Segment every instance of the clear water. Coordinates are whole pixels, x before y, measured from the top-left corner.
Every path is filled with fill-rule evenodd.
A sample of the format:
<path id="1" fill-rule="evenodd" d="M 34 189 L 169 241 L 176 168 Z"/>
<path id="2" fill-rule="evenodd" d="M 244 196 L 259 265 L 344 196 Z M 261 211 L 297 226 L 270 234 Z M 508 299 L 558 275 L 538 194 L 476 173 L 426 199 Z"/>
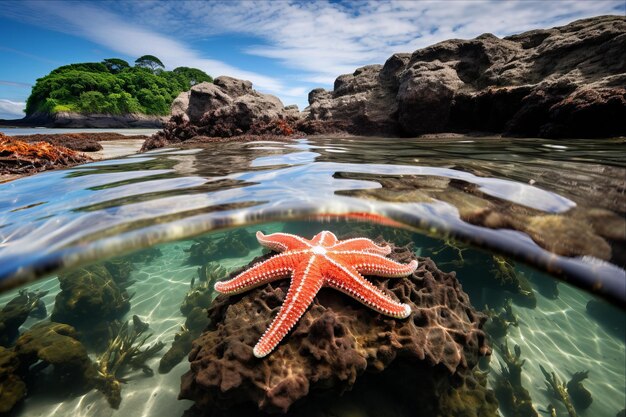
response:
<path id="1" fill-rule="evenodd" d="M 0 306 L 16 297 L 18 289 L 49 292 L 42 298 L 48 318 L 29 316 L 19 329 L 21 334 L 38 322 L 49 320 L 59 290 L 58 270 L 101 262 L 114 256 L 132 256 L 131 252 L 157 244 L 160 256 L 131 258 L 130 310 L 120 320 L 129 320 L 133 315 L 150 324 L 151 342 L 162 341 L 167 347 L 145 362 L 154 371 L 153 377 L 140 371 L 126 370 L 119 409 L 113 410 L 99 391 L 48 389 L 55 375 L 29 383 L 29 395 L 14 411 L 16 415 L 182 415 L 193 404 L 188 400 L 177 400 L 181 376 L 190 368 L 185 359 L 166 374 L 157 373 L 160 359 L 186 320 L 179 309 L 193 279 L 197 283 L 198 265 L 190 264 L 188 251 L 197 241 L 193 239 L 217 239 L 242 227 L 250 233 L 297 229 L 310 235 L 322 229 L 345 231 L 347 227 L 375 237 L 383 231 L 387 239 L 401 245 L 413 242 L 416 256 L 431 257 L 442 271 L 455 271 L 476 310 L 489 308 L 501 313 L 509 298 L 518 326 L 510 326 L 504 339 L 492 340 L 493 355 L 486 365 L 488 388 L 496 387 L 501 370 L 502 350 L 498 345 L 505 339 L 511 351 L 518 345 L 523 361 L 522 384 L 540 415 L 547 415 L 548 404 L 555 405 L 557 415 L 568 415 L 567 409 L 546 388 L 540 365 L 566 382 L 574 372 L 590 371 L 584 385 L 592 393 L 593 403 L 586 409 L 577 410 L 578 416 L 613 416 L 625 407 L 624 147 L 622 141 L 565 143 L 533 140 L 467 139 L 385 141 L 359 138 L 304 139 L 291 143 L 216 143 L 206 148 L 164 149 L 117 160 L 104 161 L 0 184 L 0 273 L 5 292 L 0 294 Z M 358 398 L 359 393 L 329 400 L 317 415 L 410 415 L 384 396 L 375 399 Z M 530 286 L 519 292 L 495 284 L 498 260 L 506 259 L 516 275 L 527 277 Z M 228 271 L 245 265 L 262 252 L 259 246 L 235 257 L 224 248 L 213 256 Z M 88 346 L 90 359 L 97 360 L 98 346 Z M 501 416 L 515 415 L 501 408 Z"/>

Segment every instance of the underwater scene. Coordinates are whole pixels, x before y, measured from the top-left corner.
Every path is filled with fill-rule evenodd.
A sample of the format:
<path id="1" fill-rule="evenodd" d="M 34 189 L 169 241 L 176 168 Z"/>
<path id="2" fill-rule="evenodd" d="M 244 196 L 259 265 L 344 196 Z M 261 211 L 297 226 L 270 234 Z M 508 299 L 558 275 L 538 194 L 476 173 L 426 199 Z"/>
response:
<path id="1" fill-rule="evenodd" d="M 0 237 L 0 412 L 13 416 L 263 416 L 268 415 L 348 417 L 423 416 L 625 416 L 626 401 L 626 315 L 624 311 L 625 203 L 620 177 L 625 173 L 620 143 L 587 149 L 585 141 L 571 147 L 522 146 L 512 139 L 503 144 L 464 138 L 441 140 L 437 151 L 429 144 L 342 139 L 341 145 L 328 138 L 285 143 L 228 143 L 209 148 L 168 149 L 46 173 L 0 185 Z M 514 165 L 517 155 L 529 162 Z"/>

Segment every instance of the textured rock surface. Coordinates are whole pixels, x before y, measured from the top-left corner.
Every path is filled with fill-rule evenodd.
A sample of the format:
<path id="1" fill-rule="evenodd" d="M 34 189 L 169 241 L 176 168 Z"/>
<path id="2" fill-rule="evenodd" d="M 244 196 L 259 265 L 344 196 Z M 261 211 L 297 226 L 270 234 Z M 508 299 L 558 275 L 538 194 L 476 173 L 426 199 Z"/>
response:
<path id="1" fill-rule="evenodd" d="M 95 325 L 102 322 L 121 318 L 130 308 L 129 296 L 127 292 L 115 282 L 109 271 L 101 263 L 76 269 L 71 272 L 59 275 L 59 279 L 61 291 L 56 296 L 54 309 L 51 316 L 51 320 L 61 323 L 66 323 L 76 327 L 80 330 L 94 330 Z"/>
<path id="2" fill-rule="evenodd" d="M 192 87 L 189 92 L 181 93 L 172 105 L 172 115 L 184 114 L 189 121 L 200 128 L 199 134 L 206 136 L 230 137 L 248 132 L 254 123 L 285 118 L 294 111 L 285 108 L 280 100 L 275 96 L 260 93 L 253 89 L 250 81 L 241 80 L 225 76 L 215 78 L 214 83 L 201 83 Z"/>
<path id="3" fill-rule="evenodd" d="M 371 383 L 397 391 L 395 396 L 405 398 L 414 407 L 423 407 L 427 416 L 447 415 L 450 410 L 467 409 L 472 411 L 465 415 L 495 415 L 495 401 L 489 391 L 473 379 L 471 371 L 480 357 L 491 353 L 481 329 L 486 317 L 475 311 L 454 275 L 439 271 L 430 259 L 419 258 L 420 264 L 413 276 L 396 279 L 371 278 L 381 289 L 392 293 L 400 300 L 411 305 L 414 313 L 406 320 L 397 320 L 380 315 L 336 291 L 323 289 L 293 330 L 270 356 L 261 360 L 253 357 L 252 348 L 278 310 L 286 294 L 289 280 L 282 280 L 235 297 L 218 296 L 209 310 L 210 325 L 194 343 L 190 354 L 191 370 L 183 376 L 180 397 L 195 400 L 197 409 L 210 415 L 228 415 L 229 410 L 248 408 L 249 415 L 258 415 L 259 409 L 263 412 L 285 412 L 292 407 L 320 407 L 324 405 L 311 400 L 317 397 L 337 398 L 345 391 L 355 389 L 359 390 Z M 390 258 L 405 263 L 415 256 L 406 248 L 395 248 Z"/>
<path id="4" fill-rule="evenodd" d="M 406 136 L 445 131 L 481 131 L 502 132 L 508 135 L 555 137 L 606 137 L 626 134 L 626 88 L 626 19 L 621 16 L 602 16 L 576 21 L 562 27 L 527 32 L 501 39 L 488 33 L 471 40 L 448 40 L 416 51 L 411 54 L 394 54 L 383 66 L 372 65 L 357 69 L 353 74 L 338 76 L 332 92 L 316 89 L 309 94 L 309 106 L 305 111 L 310 120 L 344 122 L 351 133 L 386 134 Z"/>

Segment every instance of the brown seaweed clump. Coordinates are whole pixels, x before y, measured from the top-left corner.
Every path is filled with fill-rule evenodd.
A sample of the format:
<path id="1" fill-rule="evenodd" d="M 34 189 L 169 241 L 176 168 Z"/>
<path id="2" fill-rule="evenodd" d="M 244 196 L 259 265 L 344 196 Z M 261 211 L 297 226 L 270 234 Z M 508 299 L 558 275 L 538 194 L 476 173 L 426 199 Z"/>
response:
<path id="1" fill-rule="evenodd" d="M 252 347 L 276 314 L 286 295 L 289 280 L 282 280 L 234 297 L 219 295 L 208 310 L 210 324 L 201 336 L 195 340 L 189 358 L 192 368 L 182 377 L 180 398 L 195 400 L 195 411 L 216 417 L 229 415 L 256 416 L 277 412 L 300 416 L 316 414 L 310 410 L 329 412 L 353 393 L 359 393 L 358 399 L 392 394 L 395 403 L 407 410 L 422 410 L 422 416 L 466 415 L 471 416 L 497 416 L 497 403 L 493 394 L 485 386 L 485 378 L 475 370 L 479 358 L 491 354 L 482 327 L 487 317 L 474 309 L 454 274 L 440 271 L 430 258 L 416 258 L 411 247 L 394 248 L 390 258 L 403 263 L 418 259 L 420 264 L 413 275 L 403 278 L 371 280 L 384 291 L 393 293 L 401 302 L 410 304 L 413 312 L 407 320 L 398 320 L 381 315 L 337 291 L 322 288 L 305 315 L 271 355 L 260 360 L 254 357 Z M 251 265 L 268 257 L 264 256 L 253 260 Z"/>
<path id="2" fill-rule="evenodd" d="M 91 161 L 92 159 L 80 153 L 61 146 L 56 146 L 46 142 L 27 143 L 4 135 L 0 132 L 0 174 L 29 174 L 41 171 L 58 168 L 71 166 L 82 163 Z"/>

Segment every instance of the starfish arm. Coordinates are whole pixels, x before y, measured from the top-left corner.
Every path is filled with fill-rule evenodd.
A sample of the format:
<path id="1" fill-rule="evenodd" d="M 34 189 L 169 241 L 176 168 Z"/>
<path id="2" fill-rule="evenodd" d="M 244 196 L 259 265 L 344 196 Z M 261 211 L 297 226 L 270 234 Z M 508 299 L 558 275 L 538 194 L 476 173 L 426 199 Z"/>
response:
<path id="1" fill-rule="evenodd" d="M 352 238 L 354 239 L 343 240 L 334 245 L 327 249 L 334 251 L 341 251 L 358 250 L 370 253 L 374 253 L 382 255 L 387 255 L 391 252 L 391 248 L 388 246 L 380 246 L 375 243 L 371 240 L 366 238 Z"/>
<path id="2" fill-rule="evenodd" d="M 405 318 L 409 316 L 411 312 L 411 307 L 407 304 L 397 302 L 387 295 L 358 273 L 332 260 L 328 261 L 333 265 L 328 270 L 331 274 L 325 276 L 325 284 L 342 292 L 352 297 L 365 305 L 382 314 L 396 318 Z"/>
<path id="3" fill-rule="evenodd" d="M 396 262 L 381 255 L 359 251 L 332 251 L 331 256 L 339 262 L 345 264 L 349 265 L 361 273 L 367 275 L 374 275 L 382 277 L 402 277 L 412 274 L 416 269 L 418 264 L 416 260 L 412 260 L 409 264 L 403 264 Z"/>
<path id="4" fill-rule="evenodd" d="M 312 245 L 320 245 L 325 247 L 336 244 L 338 241 L 337 237 L 333 233 L 329 231 L 322 231 L 313 237 L 311 241 Z"/>
<path id="5" fill-rule="evenodd" d="M 255 346 L 253 352 L 256 357 L 261 358 L 269 354 L 280 342 L 303 315 L 312 302 L 315 296 L 322 286 L 323 282 L 319 268 L 315 263 L 316 256 L 312 256 L 307 262 L 303 262 L 293 273 L 292 281 L 283 304 L 278 313 L 266 331 Z"/>
<path id="6" fill-rule="evenodd" d="M 226 294 L 237 294 L 281 278 L 286 277 L 295 269 L 297 265 L 302 259 L 303 252 L 297 251 L 289 251 L 275 256 L 265 261 L 257 263 L 251 268 L 243 272 L 231 279 L 217 282 L 214 287 L 218 292 Z"/>
<path id="7" fill-rule="evenodd" d="M 275 233 L 268 235 L 264 235 L 261 231 L 257 231 L 256 236 L 259 243 L 265 247 L 277 252 L 283 252 L 289 250 L 300 250 L 312 247 L 308 240 L 298 236 L 286 233 Z"/>

